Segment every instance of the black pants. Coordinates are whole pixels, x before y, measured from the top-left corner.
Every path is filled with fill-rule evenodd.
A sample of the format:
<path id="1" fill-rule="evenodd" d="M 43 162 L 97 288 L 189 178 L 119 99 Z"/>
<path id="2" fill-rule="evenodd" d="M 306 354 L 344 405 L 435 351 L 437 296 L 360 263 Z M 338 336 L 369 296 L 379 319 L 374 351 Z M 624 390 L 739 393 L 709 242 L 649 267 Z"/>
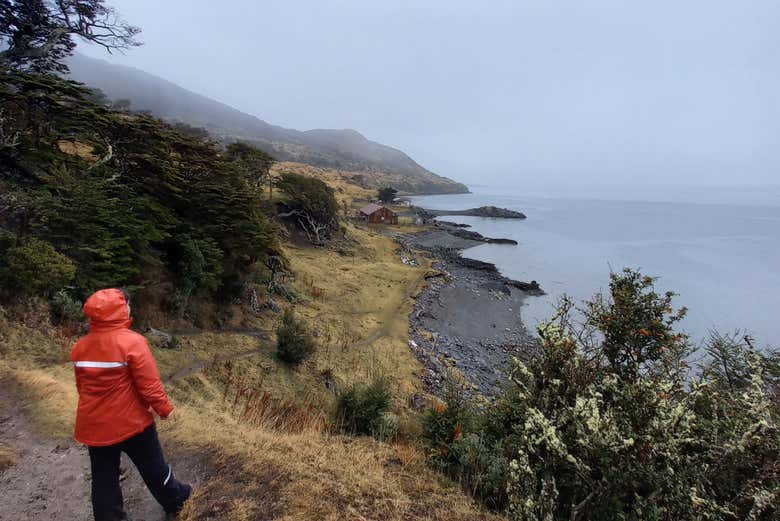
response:
<path id="1" fill-rule="evenodd" d="M 170 465 L 166 464 L 156 431 L 156 426 L 153 424 L 143 432 L 115 445 L 98 447 L 89 447 L 92 473 L 92 502 L 95 521 L 112 521 L 127 520 L 123 504 L 123 498 L 119 482 L 120 474 L 120 456 L 123 451 L 133 462 L 150 491 L 166 512 L 170 514 L 178 512 L 190 495 L 191 487 L 176 480 Z"/>

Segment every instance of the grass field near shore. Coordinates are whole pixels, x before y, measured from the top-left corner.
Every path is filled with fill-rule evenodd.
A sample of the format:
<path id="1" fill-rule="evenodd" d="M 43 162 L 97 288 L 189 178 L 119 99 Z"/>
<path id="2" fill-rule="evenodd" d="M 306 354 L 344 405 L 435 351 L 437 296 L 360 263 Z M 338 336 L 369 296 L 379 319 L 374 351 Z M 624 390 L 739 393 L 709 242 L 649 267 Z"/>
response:
<path id="1" fill-rule="evenodd" d="M 416 267 L 401 263 L 397 243 L 380 232 L 345 224 L 350 243 L 340 252 L 288 242 L 283 247 L 295 277 L 290 284 L 298 303 L 279 302 L 284 307 L 292 306 L 316 334 L 317 351 L 312 358 L 292 369 L 276 361 L 274 329 L 279 316 L 266 311 L 256 322 L 253 334 L 236 332 L 203 332 L 180 336 L 181 348 L 174 350 L 153 349 L 163 376 L 185 374 L 165 384 L 177 408 L 169 420 L 159 422 L 161 438 L 180 477 L 199 481 L 198 491 L 181 516 L 185 521 L 199 519 L 246 520 L 265 517 L 289 520 L 381 519 L 386 520 L 457 520 L 502 519 L 485 512 L 456 485 L 428 468 L 414 437 L 419 425 L 416 413 L 407 406 L 411 395 L 424 392 L 418 375 L 424 370 L 408 347 L 409 322 L 413 296 L 421 290 L 430 264 L 422 257 Z M 77 397 L 67 353 L 74 339 L 33 316 L 25 323 L 12 322 L 0 315 L 0 380 L 19 397 L 22 413 L 30 415 L 40 433 L 57 438 L 71 437 Z M 328 426 L 335 401 L 334 390 L 381 375 L 391 379 L 394 411 L 400 418 L 402 434 L 396 442 L 380 442 L 371 438 L 343 436 Z M 331 173 L 319 172 L 329 183 L 343 189 L 336 194 L 348 205 L 370 194 L 359 187 L 342 182 Z M 192 474 L 205 465 L 207 477 Z"/>

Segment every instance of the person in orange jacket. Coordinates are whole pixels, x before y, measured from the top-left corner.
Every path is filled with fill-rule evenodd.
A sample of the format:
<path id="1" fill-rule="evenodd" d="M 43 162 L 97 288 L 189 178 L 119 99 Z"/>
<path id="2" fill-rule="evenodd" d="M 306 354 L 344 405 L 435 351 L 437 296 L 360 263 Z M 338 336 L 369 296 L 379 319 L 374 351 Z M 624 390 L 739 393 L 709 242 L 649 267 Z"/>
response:
<path id="1" fill-rule="evenodd" d="M 152 494 L 168 514 L 177 514 L 190 495 L 193 488 L 176 480 L 171 466 L 166 463 L 157 435 L 153 412 L 164 419 L 172 413 L 173 407 L 162 384 L 156 363 L 145 338 L 131 329 L 130 304 L 128 295 L 120 289 L 103 289 L 88 297 L 83 310 L 90 321 L 90 333 L 79 340 L 71 352 L 79 398 L 74 438 L 88 447 L 92 473 L 92 502 L 95 521 L 109 521 L 126 520 L 120 483 L 120 458 L 122 451 L 131 459 Z"/>

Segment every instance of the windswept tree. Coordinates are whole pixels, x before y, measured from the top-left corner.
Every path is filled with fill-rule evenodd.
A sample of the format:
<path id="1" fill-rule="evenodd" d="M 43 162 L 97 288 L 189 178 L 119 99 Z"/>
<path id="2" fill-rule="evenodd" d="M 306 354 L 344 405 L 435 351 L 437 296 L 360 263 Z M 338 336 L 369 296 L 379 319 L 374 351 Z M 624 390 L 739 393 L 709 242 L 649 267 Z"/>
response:
<path id="1" fill-rule="evenodd" d="M 276 227 L 261 210 L 262 194 L 228 163 L 213 142 L 178 133 L 166 124 L 144 115 L 131 118 L 96 103 L 90 90 L 52 75 L 35 75 L 10 72 L 0 74 L 0 129 L 12 146 L 0 150 L 4 170 L 0 174 L 0 296 L 13 296 L 25 290 L 36 295 L 53 295 L 66 285 L 69 293 L 80 298 L 97 288 L 112 286 L 137 286 L 162 279 L 171 285 L 165 303 L 181 314 L 189 312 L 193 298 L 229 301 L 240 298 L 245 287 L 271 258 L 283 265 L 276 249 Z M 81 147 L 51 146 L 66 135 Z"/>
<path id="2" fill-rule="evenodd" d="M 281 214 L 280 217 L 287 218 L 293 218 L 306 234 L 312 243 L 319 245 L 325 244 L 330 235 L 338 226 L 338 206 L 333 189 L 321 180 L 314 178 L 292 173 L 283 173 L 277 185 L 288 197 L 286 203 L 287 211 Z"/>
<path id="3" fill-rule="evenodd" d="M 4 48 L 0 53 L 0 66 L 38 73 L 67 72 L 68 68 L 62 61 L 72 54 L 76 46 L 76 37 L 84 41 L 101 46 L 110 53 L 115 50 L 124 50 L 140 45 L 136 38 L 141 29 L 124 22 L 112 7 L 105 5 L 104 0 L 0 0 L 0 39 Z"/>
<path id="4" fill-rule="evenodd" d="M 270 169 L 274 162 L 274 158 L 262 150 L 241 141 L 229 144 L 225 153 L 225 159 L 229 162 L 251 183 L 256 186 L 261 186 L 268 177 L 270 173 Z"/>
<path id="5" fill-rule="evenodd" d="M 378 196 L 381 201 L 385 203 L 389 203 L 393 202 L 397 194 L 397 190 L 391 187 L 383 187 L 378 190 Z"/>

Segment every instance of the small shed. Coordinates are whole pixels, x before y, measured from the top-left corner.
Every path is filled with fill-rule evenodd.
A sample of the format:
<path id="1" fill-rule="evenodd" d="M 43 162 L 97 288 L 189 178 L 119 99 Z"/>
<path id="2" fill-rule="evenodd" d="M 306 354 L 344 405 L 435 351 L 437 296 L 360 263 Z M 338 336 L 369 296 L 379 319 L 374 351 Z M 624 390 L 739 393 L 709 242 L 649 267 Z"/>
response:
<path id="1" fill-rule="evenodd" d="M 398 224 L 398 217 L 396 213 L 386 207 L 371 203 L 360 210 L 361 219 L 362 218 L 370 223 L 387 224 Z"/>

